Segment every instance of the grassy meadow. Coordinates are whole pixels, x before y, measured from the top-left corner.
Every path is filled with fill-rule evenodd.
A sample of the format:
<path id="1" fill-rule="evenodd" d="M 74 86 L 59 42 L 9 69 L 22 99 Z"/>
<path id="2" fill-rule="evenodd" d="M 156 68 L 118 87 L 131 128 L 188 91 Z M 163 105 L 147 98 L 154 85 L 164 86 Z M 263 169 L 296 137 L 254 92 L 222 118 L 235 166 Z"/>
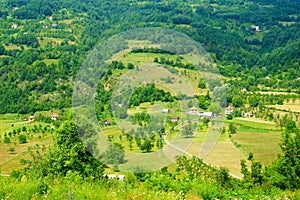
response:
<path id="1" fill-rule="evenodd" d="M 22 116 L 12 114 L 8 115 L 1 115 L 0 118 L 0 173 L 5 174 L 10 174 L 12 171 L 26 167 L 20 163 L 20 159 L 31 159 L 30 152 L 45 149 L 49 147 L 52 143 L 52 132 L 54 131 L 54 127 L 48 124 L 40 122 L 29 123 L 21 119 Z M 26 135 L 26 142 L 21 144 L 19 138 L 20 135 Z M 9 138 L 9 142 L 4 142 L 5 136 Z"/>

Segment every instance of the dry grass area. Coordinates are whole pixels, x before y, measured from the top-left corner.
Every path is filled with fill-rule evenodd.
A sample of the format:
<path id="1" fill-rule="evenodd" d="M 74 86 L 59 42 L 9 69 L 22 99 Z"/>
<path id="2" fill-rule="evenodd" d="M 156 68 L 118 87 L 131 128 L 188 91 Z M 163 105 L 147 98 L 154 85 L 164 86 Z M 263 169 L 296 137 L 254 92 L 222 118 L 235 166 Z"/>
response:
<path id="1" fill-rule="evenodd" d="M 285 101 L 283 105 L 274 105 L 268 106 L 279 110 L 291 111 L 294 112 L 299 112 L 300 114 L 300 99 L 298 99 L 295 101 L 290 100 L 289 102 Z"/>
<path id="2" fill-rule="evenodd" d="M 238 131 L 237 134 L 233 134 L 233 139 L 241 145 L 241 149 L 247 154 L 251 152 L 254 154 L 254 158 L 257 160 L 262 162 L 262 164 L 267 165 L 271 164 L 279 153 L 280 153 L 280 149 L 279 144 L 281 140 L 281 133 L 279 132 L 275 132 L 271 131 L 267 132 L 243 131 Z"/>
<path id="3" fill-rule="evenodd" d="M 45 47 L 48 43 L 53 43 L 55 45 L 59 45 L 62 41 L 63 43 L 64 39 L 56 38 L 47 37 L 43 37 L 41 41 L 41 39 L 38 39 L 38 41 L 41 47 Z M 68 44 L 75 44 L 75 42 L 69 41 L 68 40 Z"/>
<path id="4" fill-rule="evenodd" d="M 52 143 L 52 135 L 49 133 L 41 134 L 43 133 L 36 133 L 34 134 L 29 134 L 33 136 L 31 138 L 28 134 L 27 136 L 27 140 L 28 142 L 24 144 L 19 144 L 16 136 L 11 138 L 11 143 L 7 144 L 5 144 L 1 140 L 0 147 L 0 173 L 6 174 L 10 174 L 12 171 L 26 167 L 27 166 L 21 165 L 20 160 L 23 159 L 29 159 L 31 158 L 30 154 L 30 150 L 34 151 L 38 150 L 41 151 L 43 144 L 46 148 L 47 147 Z M 13 147 L 14 151 L 10 151 Z"/>
<path id="5" fill-rule="evenodd" d="M 0 136 L 4 134 L 3 133 L 11 131 L 14 131 L 12 130 L 16 128 L 16 127 L 25 125 L 28 122 L 24 121 L 8 120 L 0 120 Z"/>
<path id="6" fill-rule="evenodd" d="M 238 149 L 229 141 L 225 142 L 218 142 L 212 150 L 203 160 L 210 164 L 217 167 L 225 167 L 229 169 L 231 173 L 232 173 L 238 176 L 243 176 L 240 172 L 240 162 L 241 160 L 245 160 L 248 158 Z"/>
<path id="7" fill-rule="evenodd" d="M 6 50 L 21 50 L 21 46 L 19 45 L 9 44 L 11 45 L 5 46 L 4 45 L 5 49 Z M 25 45 L 21 45 L 23 46 L 25 50 L 30 49 Z"/>
<path id="8" fill-rule="evenodd" d="M 292 94 L 297 95 L 296 93 L 291 92 L 287 92 L 273 91 L 258 91 L 258 93 L 262 94 L 266 94 L 281 95 L 288 95 Z"/>
<path id="9" fill-rule="evenodd" d="M 263 126 L 264 124 L 267 125 L 271 125 L 275 126 L 276 125 L 275 122 L 265 120 L 257 118 L 249 117 L 239 117 L 234 119 L 236 120 L 234 121 L 239 121 L 246 122 L 255 123 L 259 124 Z"/>

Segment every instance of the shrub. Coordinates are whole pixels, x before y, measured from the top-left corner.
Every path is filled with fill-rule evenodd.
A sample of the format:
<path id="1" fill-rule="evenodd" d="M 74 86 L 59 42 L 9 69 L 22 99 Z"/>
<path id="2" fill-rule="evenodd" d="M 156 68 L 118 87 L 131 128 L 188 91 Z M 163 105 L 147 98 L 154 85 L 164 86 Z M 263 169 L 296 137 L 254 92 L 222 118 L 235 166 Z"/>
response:
<path id="1" fill-rule="evenodd" d="M 6 136 L 4 138 L 4 143 L 10 143 L 10 138 Z"/>
<path id="2" fill-rule="evenodd" d="M 19 142 L 21 144 L 23 144 L 27 142 L 27 138 L 26 135 L 22 134 L 18 136 Z"/>

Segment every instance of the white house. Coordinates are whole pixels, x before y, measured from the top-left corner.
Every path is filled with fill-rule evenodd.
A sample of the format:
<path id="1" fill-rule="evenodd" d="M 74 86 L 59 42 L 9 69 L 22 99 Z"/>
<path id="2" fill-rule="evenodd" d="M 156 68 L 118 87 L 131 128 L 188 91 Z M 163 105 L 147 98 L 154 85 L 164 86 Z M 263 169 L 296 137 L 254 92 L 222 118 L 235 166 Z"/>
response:
<path id="1" fill-rule="evenodd" d="M 163 108 L 162 113 L 169 113 L 170 112 L 169 109 L 164 109 Z"/>
<path id="2" fill-rule="evenodd" d="M 199 112 L 198 116 L 202 117 L 213 118 L 213 113 L 211 112 Z"/>
<path id="3" fill-rule="evenodd" d="M 254 115 L 251 113 L 244 112 L 243 115 L 246 117 L 252 117 Z"/>
<path id="4" fill-rule="evenodd" d="M 261 30 L 259 26 L 253 25 L 250 27 L 256 31 L 256 32 L 260 32 Z"/>
<path id="5" fill-rule="evenodd" d="M 124 181 L 125 179 L 125 175 L 110 174 L 104 174 L 104 177 L 107 177 L 109 179 L 118 179 L 120 181 Z"/>
<path id="6" fill-rule="evenodd" d="M 172 116 L 171 121 L 172 122 L 177 122 L 179 119 L 179 117 L 177 116 Z"/>
<path id="7" fill-rule="evenodd" d="M 12 24 L 11 28 L 16 29 L 18 28 L 18 25 L 16 24 Z"/>
<path id="8" fill-rule="evenodd" d="M 226 108 L 225 109 L 225 115 L 228 115 L 234 112 L 234 111 L 233 107 L 229 106 Z"/>
<path id="9" fill-rule="evenodd" d="M 56 121 L 59 115 L 55 113 L 54 112 L 51 116 L 51 120 Z"/>

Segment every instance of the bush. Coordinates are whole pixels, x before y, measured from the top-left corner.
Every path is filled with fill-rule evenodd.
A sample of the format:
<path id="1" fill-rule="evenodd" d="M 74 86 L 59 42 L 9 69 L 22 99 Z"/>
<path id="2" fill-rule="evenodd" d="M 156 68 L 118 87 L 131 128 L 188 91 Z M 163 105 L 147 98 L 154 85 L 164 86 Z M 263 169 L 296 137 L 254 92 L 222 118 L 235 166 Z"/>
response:
<path id="1" fill-rule="evenodd" d="M 4 143 L 10 143 L 10 138 L 6 136 L 4 138 Z"/>
<path id="2" fill-rule="evenodd" d="M 27 138 L 26 135 L 21 134 L 21 135 L 18 136 L 19 142 L 21 144 L 23 144 L 27 142 Z"/>
<path id="3" fill-rule="evenodd" d="M 229 120 L 232 120 L 233 118 L 233 117 L 230 113 L 229 116 L 228 114 L 226 118 Z"/>

